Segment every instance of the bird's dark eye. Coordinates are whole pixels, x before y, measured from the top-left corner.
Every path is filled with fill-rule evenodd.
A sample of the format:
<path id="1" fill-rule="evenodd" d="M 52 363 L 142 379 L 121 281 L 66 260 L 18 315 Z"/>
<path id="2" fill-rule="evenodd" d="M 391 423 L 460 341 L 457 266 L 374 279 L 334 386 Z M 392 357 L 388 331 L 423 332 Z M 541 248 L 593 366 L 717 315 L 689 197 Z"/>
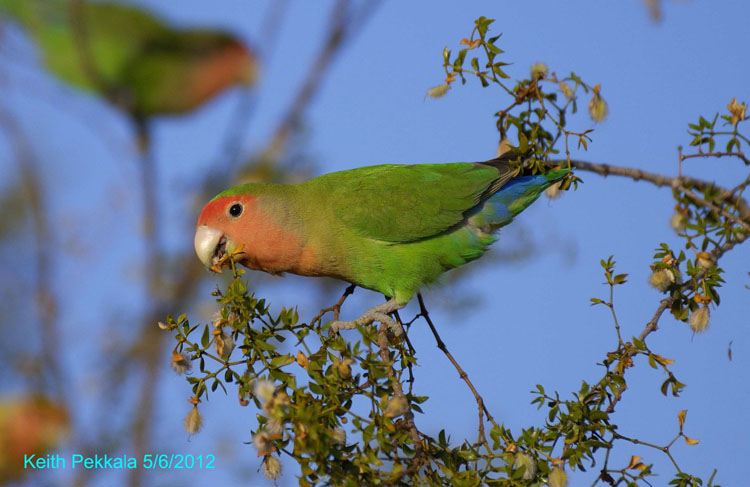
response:
<path id="1" fill-rule="evenodd" d="M 238 203 L 235 203 L 230 206 L 229 211 L 229 215 L 234 218 L 235 218 L 239 217 L 242 213 L 243 212 L 243 208 L 242 204 Z"/>

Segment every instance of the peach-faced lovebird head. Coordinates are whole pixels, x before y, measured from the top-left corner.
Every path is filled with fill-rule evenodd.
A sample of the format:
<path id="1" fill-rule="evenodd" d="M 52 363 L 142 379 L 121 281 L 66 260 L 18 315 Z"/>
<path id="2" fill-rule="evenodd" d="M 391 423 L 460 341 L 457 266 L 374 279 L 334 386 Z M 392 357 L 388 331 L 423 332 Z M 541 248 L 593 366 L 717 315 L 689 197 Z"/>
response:
<path id="1" fill-rule="evenodd" d="M 256 212 L 255 203 L 256 197 L 248 194 L 240 194 L 229 196 L 219 196 L 211 201 L 204 207 L 199 216 L 194 241 L 195 251 L 202 263 L 209 268 L 216 265 L 225 254 L 233 255 L 234 260 L 239 260 L 243 257 L 242 253 L 237 253 L 242 235 L 252 232 L 252 214 Z"/>

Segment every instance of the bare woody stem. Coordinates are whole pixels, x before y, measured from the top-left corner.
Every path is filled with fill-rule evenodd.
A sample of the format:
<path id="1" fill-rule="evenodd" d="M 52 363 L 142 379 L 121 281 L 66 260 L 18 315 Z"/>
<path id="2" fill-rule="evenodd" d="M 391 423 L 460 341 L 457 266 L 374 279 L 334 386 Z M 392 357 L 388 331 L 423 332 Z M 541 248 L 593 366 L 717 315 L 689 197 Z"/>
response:
<path id="1" fill-rule="evenodd" d="M 414 444 L 415 451 L 411 461 L 409 467 L 399 474 L 399 477 L 410 475 L 417 472 L 421 466 L 423 454 L 424 453 L 421 438 L 421 434 L 417 428 L 414 421 L 414 414 L 405 395 L 391 363 L 388 338 L 388 326 L 381 322 L 378 332 L 378 342 L 380 357 L 384 365 L 387 369 L 387 374 L 394 396 L 407 405 L 407 410 L 403 415 L 408 433 Z"/>
<path id="2" fill-rule="evenodd" d="M 321 319 L 328 312 L 333 312 L 334 316 L 333 319 L 338 320 L 341 307 L 347 298 L 353 293 L 356 288 L 356 285 L 352 284 L 347 287 L 345 291 L 336 303 L 332 306 L 321 309 L 319 313 L 310 321 L 309 326 L 314 327 L 316 323 L 320 323 Z"/>
<path id="3" fill-rule="evenodd" d="M 364 3 L 357 12 L 353 12 L 352 2 L 348 0 L 338 0 L 331 9 L 328 31 L 322 48 L 313 62 L 301 88 L 296 95 L 271 138 L 265 150 L 263 155 L 272 157 L 281 153 L 290 136 L 297 128 L 308 106 L 320 88 L 323 77 L 352 32 L 357 32 L 380 3 L 380 0 L 372 0 Z"/>
<path id="4" fill-rule="evenodd" d="M 37 382 L 35 385 L 39 390 L 56 395 L 56 400 L 65 406 L 68 401 L 65 391 L 69 389 L 63 368 L 59 362 L 59 354 L 57 350 L 60 339 L 57 308 L 58 300 L 51 283 L 56 253 L 47 251 L 53 246 L 54 238 L 41 173 L 37 164 L 32 143 L 17 120 L 0 105 L 0 127 L 10 136 L 11 148 L 15 153 L 20 179 L 28 204 L 28 208 L 32 223 L 33 237 L 35 241 L 34 264 L 34 278 L 35 298 L 41 332 L 41 349 L 37 360 L 43 365 L 33 378 Z"/>
<path id="5" fill-rule="evenodd" d="M 478 407 L 479 427 L 479 435 L 480 439 L 490 451 L 487 441 L 485 432 L 483 415 L 486 414 L 487 418 L 495 427 L 499 428 L 499 426 L 487 408 L 483 399 L 469 378 L 467 374 L 448 350 L 436 329 L 429 315 L 422 296 L 420 292 L 417 295 L 420 308 L 420 315 L 424 317 L 430 328 L 432 333 L 436 340 L 438 348 L 444 353 L 457 371 L 460 377 L 467 385 L 473 394 Z"/>
<path id="6" fill-rule="evenodd" d="M 676 189 L 681 186 L 704 190 L 714 186 L 718 192 L 717 199 L 729 202 L 738 208 L 740 218 L 744 221 L 750 220 L 750 207 L 744 199 L 723 188 L 718 187 L 712 182 L 689 177 L 670 177 L 641 170 L 641 169 L 575 160 L 571 160 L 571 164 L 578 170 L 593 172 L 605 177 L 612 175 L 626 177 L 638 181 L 642 180 L 650 182 L 659 187 L 668 186 Z M 560 164 L 566 163 L 566 161 L 551 161 Z"/>
<path id="7" fill-rule="evenodd" d="M 740 219 L 736 216 L 729 213 L 725 210 L 719 207 L 699 196 L 689 189 L 679 184 L 678 190 L 697 203 L 702 205 L 710 209 L 714 212 L 723 216 L 727 219 L 730 220 L 750 233 L 750 225 L 745 221 Z"/>

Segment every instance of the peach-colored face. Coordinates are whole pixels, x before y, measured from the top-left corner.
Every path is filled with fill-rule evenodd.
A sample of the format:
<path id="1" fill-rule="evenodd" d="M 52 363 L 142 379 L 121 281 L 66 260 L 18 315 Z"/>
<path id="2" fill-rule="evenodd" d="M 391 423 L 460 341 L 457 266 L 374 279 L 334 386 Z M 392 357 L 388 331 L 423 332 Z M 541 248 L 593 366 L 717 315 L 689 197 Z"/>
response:
<path id="1" fill-rule="evenodd" d="M 233 196 L 224 196 L 211 201 L 205 205 L 200 214 L 197 223 L 197 227 L 204 225 L 210 226 L 222 230 L 227 231 L 237 224 L 244 215 L 255 212 L 257 197 L 250 195 L 237 195 Z"/>
<path id="2" fill-rule="evenodd" d="M 250 195 L 237 195 L 217 198 L 206 205 L 199 216 L 194 242 L 196 253 L 204 265 L 211 268 L 221 261 L 223 254 L 229 254 L 235 260 L 253 269 L 262 270 L 270 273 L 291 272 L 301 272 L 299 265 L 304 258 L 301 240 L 297 234 L 281 226 L 259 206 L 257 197 Z"/>
<path id="3" fill-rule="evenodd" d="M 257 197 L 249 195 L 237 195 L 218 198 L 208 203 L 201 212 L 198 219 L 194 243 L 196 252 L 200 260 L 208 267 L 215 265 L 220 260 L 224 253 L 234 253 L 245 235 L 250 229 L 252 213 L 257 213 L 256 203 Z"/>

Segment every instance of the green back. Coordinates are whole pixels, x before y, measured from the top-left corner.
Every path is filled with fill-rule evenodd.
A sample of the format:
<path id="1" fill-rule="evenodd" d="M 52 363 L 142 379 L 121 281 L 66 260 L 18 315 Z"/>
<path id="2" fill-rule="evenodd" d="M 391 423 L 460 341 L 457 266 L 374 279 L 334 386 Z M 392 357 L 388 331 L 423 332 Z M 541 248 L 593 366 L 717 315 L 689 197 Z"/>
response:
<path id="1" fill-rule="evenodd" d="M 489 189 L 510 178 L 510 170 L 475 163 L 450 163 L 445 164 L 397 165 L 379 165 L 328 174 L 303 183 L 306 188 L 325 195 L 336 207 L 335 216 L 347 227 L 363 237 L 389 242 L 400 243 L 414 241 L 434 236 L 451 228 L 464 220 L 466 212 L 480 202 Z"/>

